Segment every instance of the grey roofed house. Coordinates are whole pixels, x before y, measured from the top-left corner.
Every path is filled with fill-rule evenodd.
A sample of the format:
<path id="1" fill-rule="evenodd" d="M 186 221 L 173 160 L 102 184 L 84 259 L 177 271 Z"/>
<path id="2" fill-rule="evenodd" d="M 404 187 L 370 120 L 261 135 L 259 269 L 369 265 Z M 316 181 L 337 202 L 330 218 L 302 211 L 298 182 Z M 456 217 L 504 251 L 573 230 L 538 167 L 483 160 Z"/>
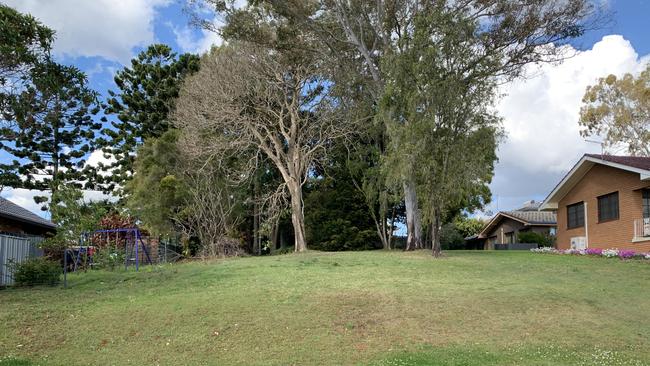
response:
<path id="1" fill-rule="evenodd" d="M 0 196 L 0 231 L 6 233 L 44 236 L 53 234 L 56 230 L 56 225 L 47 219 L 43 218 L 28 210 Z"/>
<path id="2" fill-rule="evenodd" d="M 494 249 L 495 244 L 513 244 L 517 242 L 517 237 L 520 232 L 535 232 L 547 235 L 554 235 L 557 227 L 557 219 L 555 211 L 539 211 L 540 203 L 533 201 L 528 201 L 522 207 L 515 210 L 498 212 L 488 223 L 479 234 L 478 238 L 484 240 L 484 249 Z"/>

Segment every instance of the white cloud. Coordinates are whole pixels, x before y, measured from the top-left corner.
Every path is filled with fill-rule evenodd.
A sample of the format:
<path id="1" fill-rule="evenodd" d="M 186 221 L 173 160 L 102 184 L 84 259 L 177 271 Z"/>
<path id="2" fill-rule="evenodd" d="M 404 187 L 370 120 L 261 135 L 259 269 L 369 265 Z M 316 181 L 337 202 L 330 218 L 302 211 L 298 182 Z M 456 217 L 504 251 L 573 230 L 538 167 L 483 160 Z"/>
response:
<path id="1" fill-rule="evenodd" d="M 197 30 L 188 26 L 178 26 L 168 21 L 166 24 L 171 29 L 174 34 L 177 45 L 185 52 L 196 53 L 200 54 L 209 50 L 213 45 L 218 46 L 222 44 L 223 40 L 217 33 L 203 29 Z"/>
<path id="2" fill-rule="evenodd" d="M 153 23 L 157 7 L 163 7 L 169 4 L 172 0 L 4 0 L 8 5 L 22 12 L 30 13 L 46 25 L 56 30 L 56 39 L 53 50 L 55 54 L 74 57 L 81 56 L 98 56 L 127 65 L 132 56 L 134 46 L 143 46 L 155 42 Z"/>
<path id="3" fill-rule="evenodd" d="M 47 219 L 52 218 L 49 212 L 41 210 L 41 204 L 37 204 L 34 200 L 34 196 L 44 196 L 49 198 L 51 196 L 50 192 L 44 191 L 22 189 L 4 188 L 1 195 L 8 200 L 38 215 Z M 85 190 L 83 193 L 83 199 L 88 202 L 99 201 L 106 199 L 111 201 L 115 201 L 116 197 L 105 194 L 99 191 L 91 191 Z"/>
<path id="4" fill-rule="evenodd" d="M 584 153 L 597 153 L 601 151 L 600 145 L 587 142 L 580 136 L 578 123 L 581 101 L 587 86 L 596 83 L 598 78 L 611 74 L 620 75 L 627 72 L 638 73 L 650 59 L 649 57 L 640 58 L 629 41 L 618 35 L 610 35 L 595 44 L 591 50 L 584 51 L 558 65 L 545 64 L 528 69 L 535 76 L 528 79 L 515 81 L 505 86 L 504 91 L 507 95 L 497 104 L 497 109 L 504 118 L 504 126 L 508 135 L 506 141 L 499 149 L 499 159 L 494 180 L 491 186 L 495 201 L 489 209 L 496 211 L 498 197 L 499 209 L 513 209 L 530 199 L 542 200 L 561 178 Z"/>
<path id="5" fill-rule="evenodd" d="M 215 32 L 204 29 L 199 29 L 189 26 L 178 26 L 168 21 L 166 25 L 171 29 L 174 34 L 177 45 L 185 52 L 196 53 L 200 54 L 209 51 L 212 46 L 219 46 L 223 43 L 223 39 Z M 200 6 L 193 9 L 202 16 L 208 17 L 214 13 L 210 7 Z M 211 21 L 215 28 L 220 28 L 225 24 L 223 19 L 218 15 L 213 17 Z M 240 9 L 247 6 L 247 0 L 235 0 L 232 5 L 234 9 Z"/>
<path id="6" fill-rule="evenodd" d="M 90 154 L 86 160 L 86 165 L 93 167 L 99 167 L 100 163 L 106 166 L 115 162 L 116 162 L 115 157 L 109 154 L 107 155 L 103 153 L 101 149 L 99 149 L 94 151 Z"/>

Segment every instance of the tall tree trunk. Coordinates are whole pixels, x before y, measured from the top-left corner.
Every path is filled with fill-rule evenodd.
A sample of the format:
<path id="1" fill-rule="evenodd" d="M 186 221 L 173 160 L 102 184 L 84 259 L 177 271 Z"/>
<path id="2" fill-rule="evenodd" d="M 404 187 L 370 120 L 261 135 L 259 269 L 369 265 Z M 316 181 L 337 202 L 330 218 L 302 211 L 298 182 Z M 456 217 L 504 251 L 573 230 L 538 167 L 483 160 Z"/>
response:
<path id="1" fill-rule="evenodd" d="M 431 224 L 432 254 L 436 258 L 441 256 L 441 243 L 440 239 L 441 229 L 441 217 L 439 209 L 433 209 L 433 216 Z"/>
<path id="2" fill-rule="evenodd" d="M 418 205 L 415 183 L 410 179 L 404 179 L 403 187 L 404 191 L 407 223 L 407 237 L 406 250 L 413 250 L 422 246 L 421 233 L 421 217 Z"/>
<path id="3" fill-rule="evenodd" d="M 295 252 L 302 252 L 306 250 L 306 245 L 304 221 L 302 198 L 302 190 L 300 184 L 295 181 L 287 183 L 291 198 L 292 218 L 292 222 L 294 230 L 295 244 Z"/>

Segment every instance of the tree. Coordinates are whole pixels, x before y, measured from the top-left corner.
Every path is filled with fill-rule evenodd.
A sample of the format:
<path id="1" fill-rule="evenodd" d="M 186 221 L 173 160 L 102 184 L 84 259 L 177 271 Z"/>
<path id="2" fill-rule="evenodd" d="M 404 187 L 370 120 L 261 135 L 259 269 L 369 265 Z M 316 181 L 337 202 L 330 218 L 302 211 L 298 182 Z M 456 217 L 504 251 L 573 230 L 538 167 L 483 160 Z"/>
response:
<path id="1" fill-rule="evenodd" d="M 3 149 L 15 159 L 11 168 L 22 179 L 15 187 L 42 190 L 51 190 L 53 195 L 62 184 L 91 187 L 92 183 L 85 172 L 85 157 L 93 148 L 96 137 L 95 133 L 100 129 L 101 124 L 94 121 L 92 115 L 98 112 L 97 94 L 89 88 L 85 74 L 76 68 L 48 61 L 37 65 L 31 72 L 30 84 L 19 94 L 11 99 L 10 104 L 15 123 L 14 128 L 6 128 L 2 130 Z"/>
<path id="2" fill-rule="evenodd" d="M 33 67 L 47 58 L 54 36 L 54 31 L 45 26 L 30 15 L 23 14 L 1 3 L 0 6 L 0 104 L 7 95 L 20 91 L 20 85 L 25 79 Z M 1 107 L 0 112 L 5 110 Z"/>
<path id="3" fill-rule="evenodd" d="M 327 160 L 321 163 L 307 183 L 305 197 L 305 213 L 306 235 L 310 248 L 329 251 L 374 249 L 384 247 L 375 230 L 375 224 L 372 218 L 368 213 L 366 202 L 362 193 L 356 188 L 346 164 L 345 149 L 338 147 L 329 154 Z M 394 231 L 394 227 L 390 227 L 390 235 Z"/>
<path id="4" fill-rule="evenodd" d="M 156 235 L 168 235 L 179 229 L 178 225 L 184 222 L 183 218 L 184 212 L 187 208 L 187 187 L 184 181 L 179 161 L 181 157 L 177 144 L 179 132 L 173 129 L 166 132 L 161 137 L 148 139 L 138 150 L 133 166 L 134 172 L 132 179 L 127 182 L 125 188 L 127 195 L 126 205 L 137 218 L 142 221 L 144 228 Z"/>
<path id="5" fill-rule="evenodd" d="M 454 225 L 461 234 L 463 238 L 470 237 L 474 235 L 478 235 L 482 230 L 486 224 L 486 222 L 480 219 L 467 217 L 462 215 L 458 215 L 453 221 Z"/>
<path id="6" fill-rule="evenodd" d="M 7 132 L 16 129 L 14 114 L 10 104 L 17 94 L 21 93 L 30 79 L 30 74 L 35 65 L 47 59 L 54 35 L 54 31 L 43 25 L 31 16 L 23 14 L 5 5 L 0 3 L 0 137 L 3 144 L 10 144 L 12 134 Z M 19 163 L 14 161 L 7 164 L 0 164 L 0 192 L 4 186 L 20 187 L 21 181 L 16 171 Z"/>
<path id="7" fill-rule="evenodd" d="M 628 73 L 621 78 L 611 75 L 599 79 L 597 84 L 588 87 L 583 98 L 583 105 L 580 112 L 579 124 L 583 129 L 580 135 L 587 137 L 595 135 L 604 137 L 604 146 L 611 147 L 622 144 L 626 145 L 630 154 L 637 156 L 650 156 L 650 63 L 637 77 Z"/>
<path id="8" fill-rule="evenodd" d="M 205 156 L 204 161 L 224 161 L 231 156 L 249 156 L 254 163 L 258 151 L 271 161 L 282 177 L 277 193 L 286 189 L 289 193 L 296 251 L 306 251 L 302 188 L 308 178 L 308 173 L 312 163 L 325 153 L 332 142 L 345 133 L 331 114 L 332 110 L 324 79 L 317 73 L 316 65 L 307 58 L 290 57 L 256 45 L 238 43 L 213 51 L 203 59 L 200 71 L 187 79 L 181 92 L 174 118 L 175 123 L 183 132 L 184 146 L 195 154 Z"/>
<path id="9" fill-rule="evenodd" d="M 449 208 L 480 206 L 490 199 L 488 185 L 493 174 L 500 120 L 492 111 L 492 102 L 496 93 L 494 79 L 476 72 L 490 67 L 494 60 L 476 52 L 475 23 L 462 14 L 450 13 L 443 7 L 433 5 L 421 7 L 413 22 L 412 33 L 401 38 L 404 51 L 386 56 L 387 65 L 383 67 L 388 76 L 381 108 L 387 116 L 390 138 L 387 167 L 397 175 L 403 170 L 403 156 L 410 156 L 410 165 L 407 169 L 417 166 L 417 170 L 409 173 L 415 180 L 426 220 L 431 226 L 433 256 L 440 255 L 441 245 L 440 234 L 445 218 L 454 214 Z M 474 64 L 471 68 L 466 67 L 468 62 Z"/>
<path id="10" fill-rule="evenodd" d="M 600 24 L 600 13 L 588 0 L 574 0 L 520 1 L 500 0 L 440 1 L 400 0 L 358 1 L 330 0 L 321 2 L 321 6 L 309 16 L 303 18 L 303 23 L 322 39 L 340 72 L 332 73 L 335 82 L 353 86 L 378 104 L 391 77 L 384 69 L 391 62 L 385 62 L 387 57 L 408 51 L 416 18 L 423 10 L 438 8 L 441 12 L 458 15 L 477 25 L 470 36 L 474 43 L 475 58 L 460 63 L 464 69 L 458 70 L 471 79 L 473 74 L 489 75 L 502 81 L 519 76 L 526 63 L 556 61 L 564 57 L 563 48 L 557 47 L 582 34 L 585 30 Z M 412 165 L 413 156 L 403 153 L 401 160 L 402 172 L 400 176 L 406 206 L 408 235 L 407 248 L 420 247 L 420 209 L 414 174 L 420 167 Z M 365 77 L 351 77 L 349 72 L 361 74 Z M 398 120 L 397 122 L 408 124 L 409 120 Z M 476 62 L 482 64 L 482 68 L 477 67 Z M 492 60 L 490 65 L 484 59 Z"/>
<path id="11" fill-rule="evenodd" d="M 184 78 L 198 70 L 199 64 L 199 56 L 185 53 L 179 56 L 168 46 L 160 44 L 153 44 L 131 61 L 131 66 L 117 72 L 114 79 L 119 91 L 110 91 L 105 110 L 106 115 L 115 115 L 117 120 L 111 122 L 111 128 L 104 128 L 103 133 L 109 137 L 103 141 L 103 152 L 115 160 L 106 166 L 100 166 L 104 170 L 111 173 L 105 180 L 105 190 L 112 192 L 116 185 L 124 184 L 130 177 L 133 172 L 133 163 L 136 150 L 146 139 L 160 137 L 170 128 L 169 115 Z"/>
<path id="12" fill-rule="evenodd" d="M 83 234 L 99 229 L 99 222 L 109 210 L 111 205 L 105 201 L 91 202 L 83 199 L 83 191 L 71 186 L 64 186 L 53 194 L 50 209 L 53 221 L 57 223 L 58 228 L 55 236 L 47 239 L 43 242 L 42 246 L 49 249 L 61 249 L 73 245 L 78 245 L 80 239 Z"/>

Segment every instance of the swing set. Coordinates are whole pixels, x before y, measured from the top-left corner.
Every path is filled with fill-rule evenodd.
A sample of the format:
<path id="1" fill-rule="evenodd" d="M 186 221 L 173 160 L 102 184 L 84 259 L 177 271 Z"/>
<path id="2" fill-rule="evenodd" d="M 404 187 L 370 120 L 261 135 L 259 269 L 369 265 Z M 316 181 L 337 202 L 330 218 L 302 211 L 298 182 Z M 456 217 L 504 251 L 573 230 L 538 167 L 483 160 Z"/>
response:
<path id="1" fill-rule="evenodd" d="M 68 266 L 74 272 L 81 268 L 86 269 L 94 265 L 93 256 L 96 250 L 92 243 L 92 239 L 98 236 L 106 245 L 114 248 L 116 252 L 123 249 L 125 254 L 124 259 L 124 267 L 127 271 L 130 262 L 134 264 L 136 272 L 139 271 L 140 262 L 142 254 L 144 255 L 145 264 L 153 264 L 149 251 L 143 240 L 139 228 L 121 228 L 119 229 L 111 229 L 99 230 L 89 233 L 84 233 L 79 240 L 79 246 L 71 248 L 66 248 L 64 252 L 64 287 L 67 287 L 67 278 Z M 72 263 L 69 266 L 69 259 Z"/>

